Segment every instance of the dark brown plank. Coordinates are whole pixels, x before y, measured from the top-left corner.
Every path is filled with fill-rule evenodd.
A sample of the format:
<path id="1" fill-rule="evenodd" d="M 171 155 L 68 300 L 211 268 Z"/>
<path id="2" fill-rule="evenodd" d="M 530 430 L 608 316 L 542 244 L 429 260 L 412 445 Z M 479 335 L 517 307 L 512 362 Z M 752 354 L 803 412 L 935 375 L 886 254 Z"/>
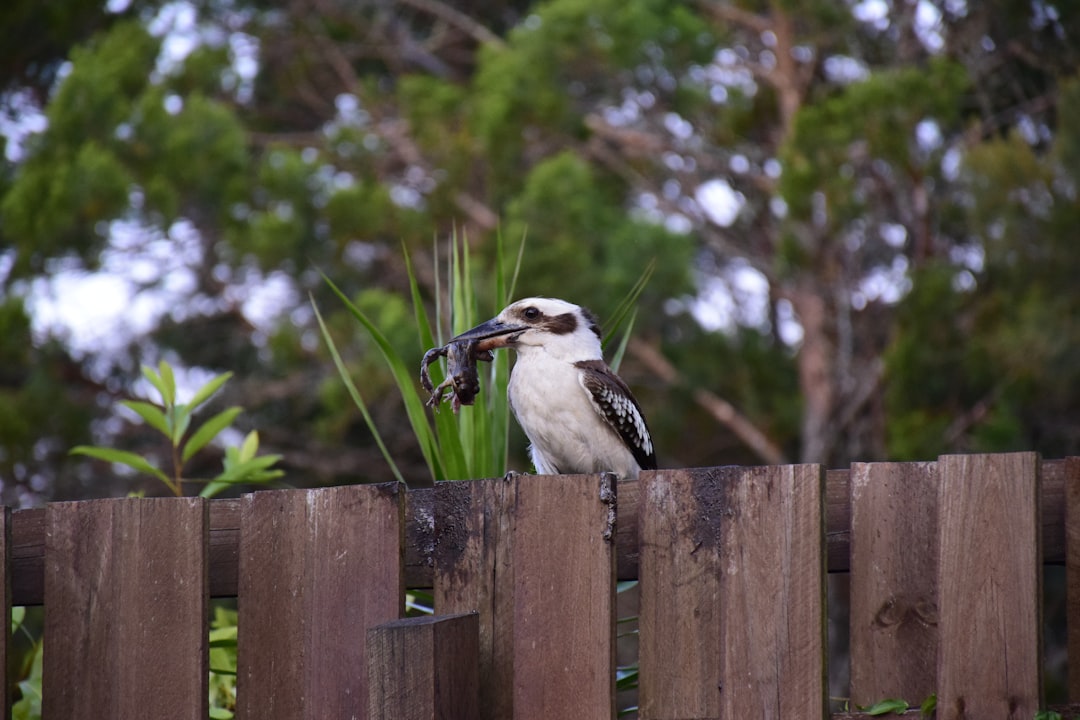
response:
<path id="1" fill-rule="evenodd" d="M 2 603 L 0 611 L 6 619 L 11 617 L 11 574 L 12 525 L 10 508 L 0 506 L 0 560 L 3 564 L 0 573 L 0 599 Z M 12 695 L 10 683 L 4 682 L 0 692 L 0 717 L 10 720 L 11 710 Z M 11 651 L 11 623 L 7 622 L 0 630 L 0 658 L 7 660 Z"/>
<path id="2" fill-rule="evenodd" d="M 851 505 L 852 511 L 850 621 L 851 673 L 850 699 L 855 706 L 866 706 L 885 698 L 901 698 L 916 705 L 935 692 L 938 639 L 937 617 L 938 531 L 938 479 L 936 463 L 856 463 L 851 468 Z"/>
<path id="3" fill-rule="evenodd" d="M 720 596 L 722 644 L 722 718 L 821 718 L 827 716 L 824 513 L 825 472 L 816 464 L 742 469 L 729 480 L 727 512 L 722 528 L 721 568 L 724 573 Z"/>
<path id="4" fill-rule="evenodd" d="M 366 716 L 368 704 L 365 633 L 371 627 L 398 618 L 404 604 L 403 541 L 404 514 L 403 495 L 396 484 L 351 486 L 313 490 L 262 491 L 244 497 L 240 548 L 237 718 L 288 720 Z"/>
<path id="5" fill-rule="evenodd" d="M 549 720 L 554 717 L 581 720 L 610 719 L 614 710 L 615 592 L 615 546 L 607 496 L 614 500 L 615 484 L 612 476 L 517 476 L 512 558 L 514 581 L 514 720 Z"/>
<path id="6" fill-rule="evenodd" d="M 703 471 L 669 470 L 641 474 L 638 524 L 641 532 L 641 567 L 639 627 L 640 717 L 644 720 L 680 718 L 716 718 L 720 717 L 721 647 L 720 643 L 721 521 L 727 509 L 726 491 L 732 475 L 742 473 L 738 468 L 719 468 Z"/>
<path id="7" fill-rule="evenodd" d="M 45 642 L 43 716 L 53 718 L 128 720 L 147 717 L 205 720 L 208 706 L 207 591 L 207 506 L 201 498 L 99 500 L 49 505 L 46 510 Z"/>
<path id="8" fill-rule="evenodd" d="M 513 717 L 514 638 L 513 611 L 513 577 L 511 561 L 516 483 L 501 479 L 439 483 L 435 488 L 434 523 L 434 600 L 436 612 L 443 614 L 478 612 L 480 687 L 480 720 L 494 720 Z"/>
<path id="9" fill-rule="evenodd" d="M 1067 459 L 1064 475 L 1064 500 L 1065 516 L 1063 521 L 1067 530 L 1066 571 L 1067 595 L 1067 650 L 1069 659 L 1068 668 L 1068 697 L 1071 702 L 1080 704 L 1080 456 Z"/>
<path id="10" fill-rule="evenodd" d="M 17 510 L 13 514 L 12 581 L 13 605 L 41 605 L 44 585 L 44 508 Z M 409 490 L 407 504 L 406 584 L 411 588 L 430 588 L 433 584 L 434 491 L 430 488 Z M 210 552 L 211 556 L 211 593 L 213 597 L 235 597 L 239 533 L 237 500 L 211 500 Z M 850 505 L 846 499 L 848 495 L 849 474 L 847 470 L 828 470 L 827 504 L 828 572 L 847 572 L 850 568 Z M 1065 563 L 1065 529 L 1063 521 L 1064 475 L 1064 460 L 1051 460 L 1042 462 L 1043 474 L 1042 511 L 1043 523 L 1043 553 L 1045 563 L 1061 564 Z M 618 524 L 617 557 L 618 579 L 633 580 L 638 577 L 637 481 L 620 482 L 621 514 L 625 516 Z"/>
<path id="11" fill-rule="evenodd" d="M 367 631 L 367 652 L 370 692 L 368 720 L 476 720 L 479 716 L 479 630 L 478 613 L 460 615 L 408 618 L 377 626 Z"/>
<path id="12" fill-rule="evenodd" d="M 937 716 L 943 720 L 1002 717 L 1029 718 L 1041 707 L 1042 679 L 1040 593 L 1041 568 L 1039 511 L 1038 456 L 1032 453 L 990 455 L 944 456 L 937 462 L 940 478 L 939 511 L 940 534 L 939 597 L 940 641 Z"/>

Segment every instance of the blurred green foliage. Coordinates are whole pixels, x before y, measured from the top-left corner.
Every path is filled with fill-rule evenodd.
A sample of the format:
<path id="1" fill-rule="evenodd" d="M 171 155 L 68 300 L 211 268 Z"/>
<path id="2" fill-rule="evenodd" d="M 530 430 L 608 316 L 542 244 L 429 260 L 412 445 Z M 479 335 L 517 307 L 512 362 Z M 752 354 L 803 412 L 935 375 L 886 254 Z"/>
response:
<path id="1" fill-rule="evenodd" d="M 0 475 L 4 502 L 14 505 L 130 490 L 66 451 L 88 443 L 146 455 L 156 438 L 112 409 L 132 393 L 148 357 L 207 376 L 236 372 L 221 400 L 249 408 L 238 429 L 260 428 L 260 442 L 298 485 L 392 480 L 374 437 L 341 384 L 308 299 L 312 298 L 403 476 L 428 476 L 427 464 L 378 347 L 337 299 L 324 277 L 376 325 L 413 376 L 420 361 L 413 293 L 436 329 L 448 327 L 450 238 L 467 236 L 477 296 L 490 299 L 506 262 L 495 240 L 529 238 L 516 294 L 554 294 L 587 305 L 606 322 L 647 266 L 655 267 L 635 320 L 636 338 L 679 372 L 672 382 L 631 342 L 621 368 L 651 418 L 662 466 L 762 462 L 734 428 L 699 403 L 702 389 L 722 397 L 788 458 L 826 462 L 931 457 L 940 452 L 1029 448 L 1054 456 L 1076 452 L 1080 380 L 1075 200 L 1080 136 L 1070 120 L 1080 108 L 1080 10 L 1061 6 L 1051 16 L 1020 0 L 941 8 L 937 25 L 915 24 L 905 5 L 885 6 L 881 19 L 861 19 L 835 2 L 689 5 L 671 0 L 484 0 L 441 14 L 413 5 L 132 2 L 104 8 L 73 4 L 66 15 L 18 0 L 3 9 L 4 29 L 40 27 L 32 42 L 0 44 L 3 112 L 37 131 L 12 134 L 0 175 Z M 101 270 L 130 273 L 133 329 L 86 348 L 36 315 L 53 279 Z M 524 438 L 511 427 L 507 465 L 524 469 Z M 211 478 L 221 458 L 199 455 L 191 472 Z M 702 191 L 729 187 L 727 219 Z M 167 299 L 152 322 L 135 309 L 160 293 Z"/>

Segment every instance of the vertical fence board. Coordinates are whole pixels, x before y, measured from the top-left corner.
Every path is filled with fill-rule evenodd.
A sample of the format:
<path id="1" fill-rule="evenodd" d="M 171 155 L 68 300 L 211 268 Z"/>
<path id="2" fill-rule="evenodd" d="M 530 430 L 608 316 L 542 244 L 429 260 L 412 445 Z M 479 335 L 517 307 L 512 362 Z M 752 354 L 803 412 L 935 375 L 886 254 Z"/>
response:
<path id="1" fill-rule="evenodd" d="M 326 717 L 359 718 L 367 717 L 366 629 L 399 617 L 404 603 L 403 547 L 404 501 L 397 485 L 337 487 L 312 490 L 263 491 L 245 496 L 242 513 L 239 568 L 238 719 L 313 720 Z"/>
<path id="2" fill-rule="evenodd" d="M 0 560 L 3 564 L 0 574 L 0 598 L 3 602 L 0 611 L 6 619 L 11 617 L 12 595 L 12 517 L 10 508 L 0 505 Z M 11 622 L 4 623 L 4 627 L 0 627 L 0 656 L 6 667 L 11 649 Z M 4 682 L 0 692 L 0 717 L 9 720 L 11 716 L 11 706 L 12 696 L 10 683 Z"/>
<path id="3" fill-rule="evenodd" d="M 513 481 L 517 484 L 513 546 L 514 594 L 514 720 L 570 718 L 577 720 L 611 719 L 614 715 L 615 565 L 613 514 L 615 484 L 611 476 L 519 476 Z"/>
<path id="4" fill-rule="evenodd" d="M 202 498 L 127 499 L 51 504 L 46 509 L 45 633 L 43 717 L 126 720 L 146 718 L 205 720 L 207 714 L 208 686 L 207 612 L 208 608 L 207 560 L 208 510 Z"/>
<path id="5" fill-rule="evenodd" d="M 945 456 L 938 460 L 940 479 L 939 511 L 940 537 L 939 594 L 940 645 L 939 660 L 938 717 L 947 720 L 1000 717 L 1031 718 L 1039 708 L 1042 691 L 1041 622 L 1041 568 L 1038 478 L 1039 460 L 1033 452 L 996 455 Z"/>
<path id="6" fill-rule="evenodd" d="M 418 617 L 399 620 L 374 627 L 367 631 L 367 649 L 370 693 L 369 720 L 476 720 L 479 712 L 478 699 L 479 663 L 478 614 L 471 613 L 463 615 Z"/>
<path id="7" fill-rule="evenodd" d="M 736 467 L 696 471 L 675 470 L 641 474 L 638 520 L 640 531 L 640 612 L 639 617 L 640 717 L 644 720 L 686 718 L 704 719 L 720 717 L 720 598 L 721 570 L 720 559 L 721 519 L 726 509 L 726 494 L 730 476 L 740 472 Z"/>
<path id="8" fill-rule="evenodd" d="M 1065 492 L 1066 568 L 1067 600 L 1066 620 L 1067 624 L 1068 680 L 1068 699 L 1074 703 L 1080 703 L 1080 457 L 1071 457 L 1066 460 L 1064 478 Z"/>
<path id="9" fill-rule="evenodd" d="M 434 601 L 436 612 L 444 614 L 479 612 L 480 703 L 479 720 L 510 720 L 513 716 L 513 579 L 511 556 L 516 482 L 500 479 L 475 481 L 438 483 L 435 488 L 434 549 Z"/>
<path id="10" fill-rule="evenodd" d="M 730 478 L 728 511 L 721 529 L 721 565 L 724 575 L 721 589 L 722 677 L 722 718 L 822 718 L 827 714 L 825 596 L 824 470 L 815 464 L 744 469 Z"/>
<path id="11" fill-rule="evenodd" d="M 938 479 L 936 463 L 855 463 L 851 470 L 851 606 L 850 610 L 851 674 L 851 702 L 856 705 L 869 705 L 884 698 L 902 698 L 916 705 L 936 691 L 936 663 L 938 644 L 938 525 L 937 521 Z"/>

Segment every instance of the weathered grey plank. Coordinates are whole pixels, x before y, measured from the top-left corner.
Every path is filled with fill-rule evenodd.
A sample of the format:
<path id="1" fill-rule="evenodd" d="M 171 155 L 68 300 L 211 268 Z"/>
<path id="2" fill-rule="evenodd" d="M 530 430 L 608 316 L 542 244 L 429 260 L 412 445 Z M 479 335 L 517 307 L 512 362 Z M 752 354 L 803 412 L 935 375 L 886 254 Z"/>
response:
<path id="1" fill-rule="evenodd" d="M 205 720 L 208 706 L 207 594 L 207 506 L 201 498 L 103 500 L 51 504 L 46 508 L 45 641 L 43 715 L 50 718 L 129 720 L 148 718 Z"/>
<path id="2" fill-rule="evenodd" d="M 238 668 L 238 718 L 286 720 L 365 717 L 368 711 L 366 629 L 399 617 L 404 604 L 403 541 L 404 514 L 403 495 L 395 484 L 338 487 L 314 490 L 262 491 L 244 497 L 240 546 Z"/>
<path id="3" fill-rule="evenodd" d="M 721 528 L 721 567 L 724 575 L 721 587 L 722 718 L 821 718 L 827 715 L 826 663 L 824 510 L 825 472 L 816 464 L 753 468 L 744 468 L 730 479 L 726 516 Z"/>
<path id="4" fill-rule="evenodd" d="M 851 469 L 851 498 L 852 516 L 850 606 L 851 700 L 855 706 L 866 706 L 885 698 L 902 698 L 916 705 L 936 691 L 936 663 L 938 644 L 938 512 L 938 476 L 936 463 L 856 463 Z"/>
<path id="5" fill-rule="evenodd" d="M 367 655 L 370 693 L 369 720 L 476 720 L 479 716 L 479 616 L 475 613 L 460 615 L 419 617 L 397 620 L 367 630 Z"/>
<path id="6" fill-rule="evenodd" d="M 639 704 L 641 720 L 685 718 L 720 718 L 721 692 L 720 598 L 722 577 L 721 556 L 721 523 L 727 508 L 727 492 L 731 477 L 742 472 L 737 468 L 719 468 L 705 471 L 669 470 L 641 474 L 638 524 L 641 535 L 640 565 L 639 662 L 640 671 Z"/>
<path id="7" fill-rule="evenodd" d="M 1042 680 L 1041 633 L 1041 577 L 1038 458 L 1034 453 L 940 457 L 939 530 L 940 537 L 939 594 L 940 639 L 937 716 L 943 720 L 967 718 L 1031 718 L 1041 706 Z"/>

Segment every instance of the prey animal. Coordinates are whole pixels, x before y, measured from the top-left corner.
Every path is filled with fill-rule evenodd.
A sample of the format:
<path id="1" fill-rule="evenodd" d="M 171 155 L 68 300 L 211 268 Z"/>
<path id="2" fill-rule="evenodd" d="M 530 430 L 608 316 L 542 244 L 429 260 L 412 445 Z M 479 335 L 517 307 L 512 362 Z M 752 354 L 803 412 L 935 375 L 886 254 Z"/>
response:
<path id="1" fill-rule="evenodd" d="M 425 353 L 422 363 L 420 376 L 422 385 L 430 395 L 425 404 L 437 409 L 448 389 L 453 393 L 452 409 L 455 414 L 460 410 L 461 405 L 472 405 L 480 389 L 477 361 L 491 362 L 494 357 L 490 350 L 480 348 L 482 340 L 464 339 L 456 339 L 443 346 L 430 349 Z M 439 386 L 434 387 L 429 374 L 429 368 L 438 358 L 443 356 L 447 357 L 447 377 Z"/>

